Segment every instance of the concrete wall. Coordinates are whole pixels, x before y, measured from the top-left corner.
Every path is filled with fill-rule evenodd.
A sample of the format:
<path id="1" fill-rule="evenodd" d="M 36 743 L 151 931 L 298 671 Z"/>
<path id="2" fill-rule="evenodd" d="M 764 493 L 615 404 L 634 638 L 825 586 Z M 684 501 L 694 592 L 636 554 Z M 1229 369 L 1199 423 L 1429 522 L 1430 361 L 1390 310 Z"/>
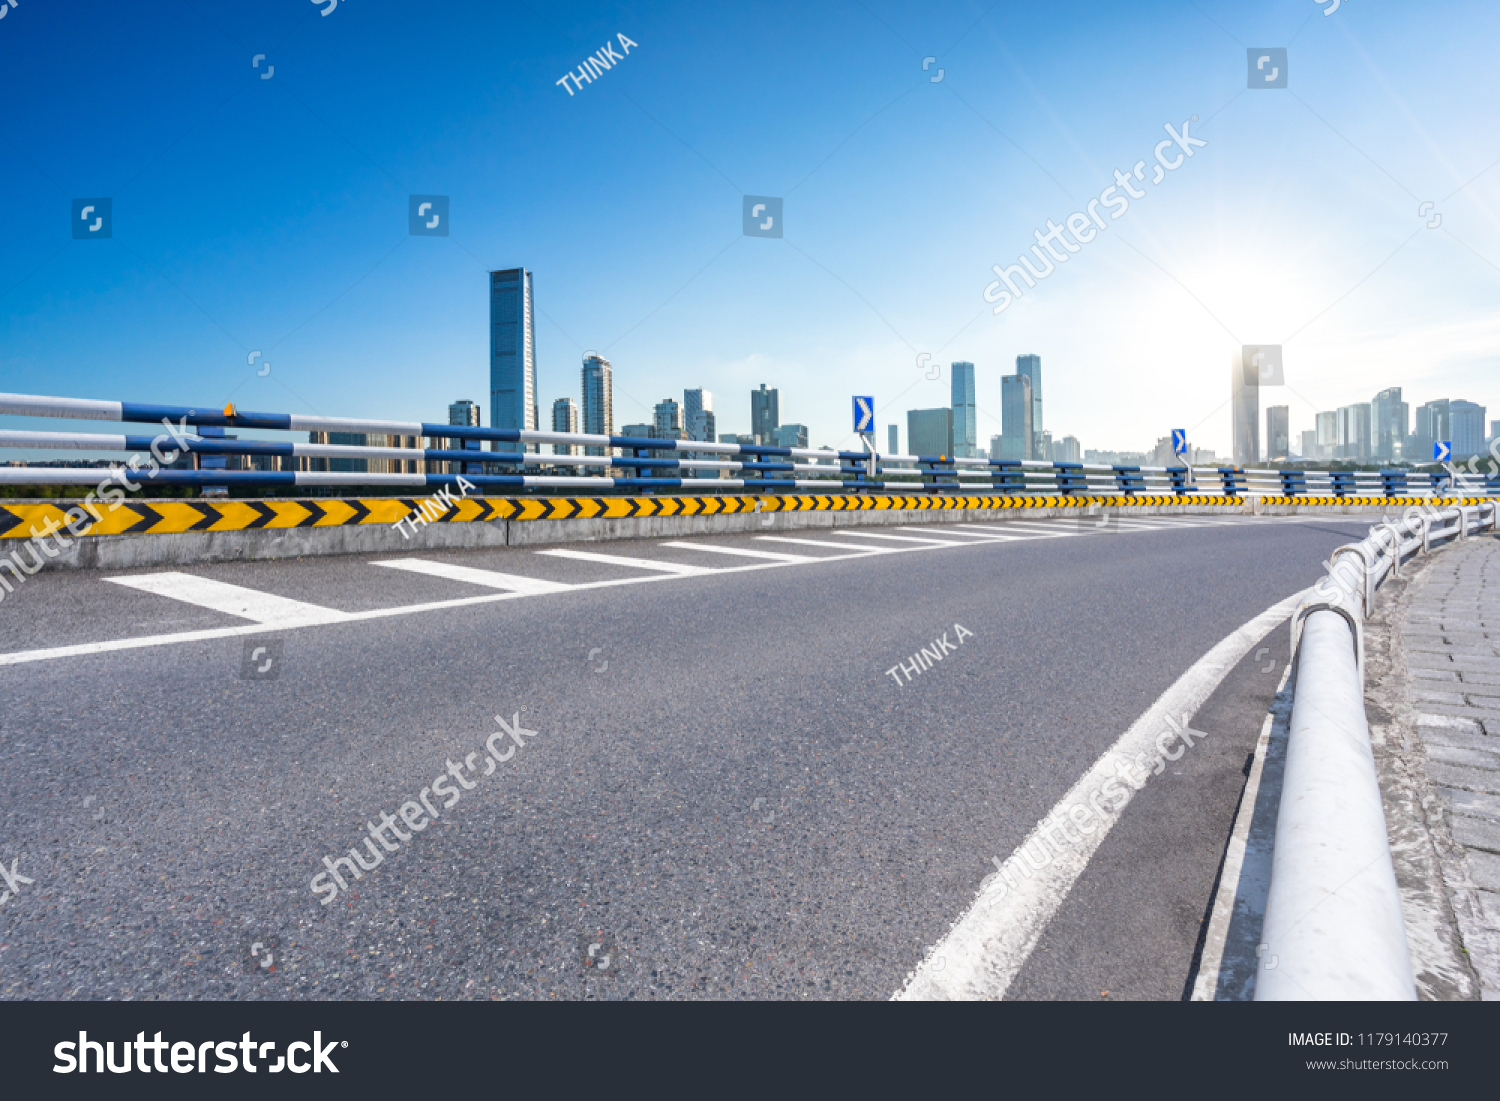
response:
<path id="1" fill-rule="evenodd" d="M 1052 517 L 1074 517 L 1099 512 L 1099 505 L 1080 501 L 1079 506 L 1017 509 L 960 509 L 773 512 L 627 518 L 476 522 L 427 525 L 407 539 L 395 527 L 383 524 L 207 532 L 120 535 L 78 538 L 57 558 L 49 561 L 49 568 L 122 569 L 226 561 L 348 554 L 411 554 L 443 549 L 551 544 L 726 534 L 739 532 L 770 533 L 850 526 L 929 524 L 983 521 L 997 523 Z M 1243 505 L 1147 505 L 1111 510 L 1127 516 L 1228 514 L 1368 514 L 1374 519 L 1391 508 L 1367 504 L 1292 506 L 1263 504 L 1259 498 L 1247 498 Z"/>

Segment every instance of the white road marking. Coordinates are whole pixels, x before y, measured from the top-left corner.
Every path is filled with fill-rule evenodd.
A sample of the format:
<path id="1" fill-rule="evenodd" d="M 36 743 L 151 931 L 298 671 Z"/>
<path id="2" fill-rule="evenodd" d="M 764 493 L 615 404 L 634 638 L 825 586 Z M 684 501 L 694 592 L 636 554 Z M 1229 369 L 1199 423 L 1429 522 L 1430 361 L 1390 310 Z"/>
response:
<path id="1" fill-rule="evenodd" d="M 1015 880 L 1016 886 L 986 902 L 983 892 L 909 979 L 895 1000 L 1002 999 L 1096 850 L 1133 799 L 1134 788 L 1115 779 L 1125 765 L 1133 766 L 1137 758 L 1155 759 L 1157 738 L 1170 730 L 1166 720 L 1193 716 L 1226 676 L 1258 642 L 1289 617 L 1305 593 L 1299 593 L 1272 606 L 1221 641 L 1182 675 L 1095 763 L 1027 836 L 997 874 Z M 1078 830 L 1079 841 L 1062 846 L 1054 857 L 1048 848 L 1045 828 L 1057 829 L 1056 816 L 1074 823 L 1065 813 L 1076 806 L 1092 808 L 1090 820 L 1096 827 L 1090 835 Z M 1103 814 L 1102 801 L 1115 802 L 1119 794 L 1096 798 L 1106 782 L 1124 791 L 1124 802 Z M 1037 871 L 1020 853 L 1036 843 L 1049 860 Z M 935 969 L 929 961 L 941 958 L 944 962 Z"/>
<path id="2" fill-rule="evenodd" d="M 951 536 L 964 536 L 979 540 L 994 542 L 1006 542 L 1029 538 L 1025 535 L 1005 536 L 992 535 L 988 533 L 963 530 L 913 527 L 902 527 L 898 530 L 929 534 L 939 534 Z"/>
<path id="3" fill-rule="evenodd" d="M 995 532 L 1003 534 L 1009 531 L 1032 538 L 1043 537 L 1073 537 L 1077 532 L 1047 527 L 1037 524 L 1029 524 L 1011 521 L 1007 521 L 1000 525 L 967 524 L 963 527 L 986 532 Z"/>
<path id="4" fill-rule="evenodd" d="M 1269 890 L 1275 827 L 1274 807 L 1258 832 L 1254 829 L 1263 781 L 1269 796 L 1279 792 L 1284 764 L 1291 700 L 1282 696 L 1293 670 L 1289 662 L 1283 671 L 1274 702 L 1265 718 L 1228 845 L 1191 999 L 1195 1001 L 1253 1000 L 1254 975 L 1258 960 L 1255 954 Z M 1232 931 L 1243 941 L 1251 929 L 1235 930 L 1234 923 L 1237 913 L 1247 927 L 1246 917 L 1253 918 L 1254 941 L 1230 944 Z M 1224 973 L 1226 955 L 1229 959 L 1229 975 Z M 1251 973 L 1243 974 L 1247 963 Z"/>
<path id="5" fill-rule="evenodd" d="M 879 554 L 898 553 L 899 550 L 917 549 L 919 548 L 888 548 L 872 547 L 864 548 L 853 545 L 820 540 L 793 537 L 771 536 L 757 536 L 762 540 L 838 549 L 847 553 L 841 555 L 818 559 L 822 561 L 828 561 Z"/>
<path id="6" fill-rule="evenodd" d="M 536 595 L 569 590 L 575 586 L 550 581 L 442 562 L 413 558 L 372 562 L 373 565 L 489 587 L 503 589 L 526 595 Z"/>
<path id="7" fill-rule="evenodd" d="M 565 549 L 550 549 L 534 552 L 542 555 L 649 570 L 683 576 L 695 575 L 718 572 L 712 569 L 671 562 Z"/>
<path id="8" fill-rule="evenodd" d="M 837 529 L 831 534 L 923 544 L 929 546 L 949 546 L 970 545 L 954 540 L 938 540 L 927 537 L 903 536 L 881 533 L 842 529 Z"/>
<path id="9" fill-rule="evenodd" d="M 346 619 L 348 613 L 181 572 L 164 572 L 143 575 L 107 578 L 110 583 L 182 601 L 225 614 L 253 620 L 259 624 L 286 627 L 337 622 Z"/>
<path id="10" fill-rule="evenodd" d="M 778 561 L 790 564 L 813 562 L 820 560 L 815 556 L 790 554 L 741 548 L 723 547 L 705 544 L 699 544 L 680 541 L 668 541 L 658 545 L 667 547 L 703 551 L 712 553 Z"/>

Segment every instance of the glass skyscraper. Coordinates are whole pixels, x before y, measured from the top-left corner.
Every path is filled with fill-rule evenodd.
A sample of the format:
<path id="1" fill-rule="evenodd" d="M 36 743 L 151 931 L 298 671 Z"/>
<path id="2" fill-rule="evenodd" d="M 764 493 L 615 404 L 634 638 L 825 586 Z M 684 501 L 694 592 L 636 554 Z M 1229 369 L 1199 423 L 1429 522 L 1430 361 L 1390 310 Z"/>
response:
<path id="1" fill-rule="evenodd" d="M 1016 375 L 1028 378 L 1030 385 L 1031 415 L 1031 439 L 1028 458 L 1043 459 L 1047 458 L 1042 441 L 1042 434 L 1044 429 L 1043 412 L 1043 399 L 1040 356 L 1033 354 L 1017 355 L 1016 364 Z"/>
<path id="2" fill-rule="evenodd" d="M 975 368 L 971 362 L 955 362 L 951 364 L 952 374 L 951 399 L 953 418 L 953 457 L 977 458 L 977 414 L 975 400 Z"/>
<path id="3" fill-rule="evenodd" d="M 762 383 L 759 389 L 751 392 L 751 434 L 757 437 L 757 442 L 769 446 L 775 430 L 779 425 L 779 390 L 769 389 Z"/>
<path id="4" fill-rule="evenodd" d="M 953 457 L 953 412 L 951 408 L 936 409 L 908 411 L 908 446 L 910 454 L 924 458 Z"/>
<path id="5" fill-rule="evenodd" d="M 1010 460 L 1025 460 L 1037 457 L 1032 447 L 1037 446 L 1038 435 L 1034 430 L 1033 417 L 1035 406 L 1030 377 L 1019 372 L 1015 375 L 1002 377 L 1002 429 L 999 459 Z"/>
<path id="6" fill-rule="evenodd" d="M 612 370 L 610 362 L 597 355 L 588 355 L 583 358 L 582 377 L 582 408 L 583 434 L 614 435 L 612 400 Z M 612 453 L 612 449 L 595 446 L 587 446 L 584 454 L 601 456 Z"/>
<path id="7" fill-rule="evenodd" d="M 532 274 L 524 268 L 490 271 L 491 364 L 490 368 L 491 428 L 535 430 L 537 425 L 535 353 Z"/>

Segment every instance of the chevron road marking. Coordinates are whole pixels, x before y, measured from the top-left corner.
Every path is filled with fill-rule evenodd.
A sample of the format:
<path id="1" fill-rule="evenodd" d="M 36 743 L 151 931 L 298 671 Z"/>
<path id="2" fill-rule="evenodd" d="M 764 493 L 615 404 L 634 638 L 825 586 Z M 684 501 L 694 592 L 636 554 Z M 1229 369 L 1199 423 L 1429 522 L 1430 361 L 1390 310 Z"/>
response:
<path id="1" fill-rule="evenodd" d="M 182 573 L 168 572 L 138 576 L 107 578 L 108 582 L 141 591 L 167 597 L 230 615 L 253 620 L 259 624 L 290 627 L 339 622 L 349 617 L 347 613 L 210 579 Z"/>
<path id="2" fill-rule="evenodd" d="M 569 590 L 576 586 L 496 571 L 416 558 L 372 562 L 373 565 L 494 588 L 504 589 L 523 595 L 537 595 Z"/>
<path id="3" fill-rule="evenodd" d="M 659 546 L 703 551 L 720 554 L 778 561 L 790 564 L 815 562 L 821 560 L 815 556 L 789 554 L 740 548 L 724 547 L 678 541 L 660 543 Z"/>
<path id="4" fill-rule="evenodd" d="M 564 549 L 549 549 L 535 552 L 542 555 L 606 564 L 637 568 L 684 576 L 696 575 L 719 572 L 713 569 L 671 562 Z"/>

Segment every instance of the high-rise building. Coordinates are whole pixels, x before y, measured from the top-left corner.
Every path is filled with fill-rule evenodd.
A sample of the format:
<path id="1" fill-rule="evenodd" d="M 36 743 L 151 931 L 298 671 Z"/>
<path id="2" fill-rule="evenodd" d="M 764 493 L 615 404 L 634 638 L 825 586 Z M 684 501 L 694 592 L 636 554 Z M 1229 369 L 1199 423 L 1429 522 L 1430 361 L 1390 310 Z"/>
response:
<path id="1" fill-rule="evenodd" d="M 1338 439 L 1338 415 L 1336 411 L 1317 412 L 1315 417 L 1316 433 L 1316 453 L 1310 457 L 1322 460 L 1335 458 Z"/>
<path id="2" fill-rule="evenodd" d="M 1341 407 L 1337 412 L 1337 425 L 1338 439 L 1334 458 L 1352 461 L 1367 461 L 1371 456 L 1372 403 L 1356 403 L 1349 406 Z"/>
<path id="3" fill-rule="evenodd" d="M 1285 460 L 1289 457 L 1290 447 L 1289 405 L 1269 406 L 1266 411 L 1267 419 L 1267 457 L 1269 461 Z"/>
<path id="4" fill-rule="evenodd" d="M 1258 392 L 1259 380 L 1257 369 L 1245 362 L 1245 350 L 1237 350 L 1231 354 L 1233 463 L 1242 468 L 1251 466 L 1258 462 L 1260 453 Z"/>
<path id="5" fill-rule="evenodd" d="M 552 431 L 566 433 L 580 433 L 580 414 L 578 406 L 571 398 L 563 397 L 554 400 L 552 411 Z M 554 455 L 575 455 L 574 445 L 558 443 L 553 445 Z"/>
<path id="6" fill-rule="evenodd" d="M 900 454 L 898 426 L 894 424 L 888 425 L 888 454 Z"/>
<path id="7" fill-rule="evenodd" d="M 537 427 L 534 319 L 532 273 L 523 268 L 490 271 L 491 364 L 490 368 L 491 428 L 533 430 Z M 514 445 L 497 443 L 497 447 L 509 448 Z"/>
<path id="8" fill-rule="evenodd" d="M 954 457 L 977 458 L 977 411 L 975 401 L 975 368 L 971 362 L 952 362 L 951 402 L 953 415 Z"/>
<path id="9" fill-rule="evenodd" d="M 1044 430 L 1041 435 L 1041 449 L 1036 457 L 1048 461 L 1055 461 L 1054 446 L 1051 432 Z"/>
<path id="10" fill-rule="evenodd" d="M 1405 441 L 1409 431 L 1409 405 L 1402 400 L 1402 388 L 1392 387 L 1378 393 L 1371 402 L 1372 430 L 1372 457 L 1379 460 L 1392 461 L 1402 457 Z"/>
<path id="11" fill-rule="evenodd" d="M 466 400 L 460 400 L 448 405 L 449 426 L 462 426 L 477 427 L 481 425 L 480 409 L 476 402 Z"/>
<path id="12" fill-rule="evenodd" d="M 1002 435 L 992 435 L 990 439 L 989 454 L 989 458 L 991 462 L 998 461 L 1004 457 L 1004 441 L 1005 437 Z"/>
<path id="13" fill-rule="evenodd" d="M 1419 406 L 1414 413 L 1415 424 L 1407 457 L 1411 461 L 1419 463 L 1432 462 L 1434 442 L 1451 440 L 1450 403 L 1449 399 L 1438 399 Z"/>
<path id="14" fill-rule="evenodd" d="M 674 399 L 668 398 L 658 402 L 654 409 L 654 438 L 663 439 L 680 439 L 684 438 L 680 405 Z"/>
<path id="15" fill-rule="evenodd" d="M 1484 423 L 1486 408 L 1465 400 L 1454 399 L 1449 404 L 1452 453 L 1455 460 L 1485 453 Z"/>
<path id="16" fill-rule="evenodd" d="M 779 390 L 768 388 L 762 383 L 759 389 L 751 392 L 751 433 L 761 444 L 769 444 L 776 428 L 780 424 L 779 413 Z"/>
<path id="17" fill-rule="evenodd" d="M 773 435 L 774 446 L 793 448 L 808 448 L 809 431 L 806 425 L 793 423 L 778 425 Z"/>
<path id="18" fill-rule="evenodd" d="M 907 435 L 910 454 L 924 458 L 953 457 L 953 411 L 951 406 L 939 409 L 915 410 L 908 411 Z"/>
<path id="19" fill-rule="evenodd" d="M 458 400 L 448 406 L 449 426 L 479 427 L 481 423 L 481 411 L 477 403 L 467 400 Z M 446 438 L 442 444 L 447 450 L 471 450 L 478 451 L 483 448 L 480 440 L 456 438 Z M 445 469 L 449 473 L 467 474 L 480 472 L 482 468 L 481 464 L 450 463 L 440 465 L 437 469 Z"/>
<path id="20" fill-rule="evenodd" d="M 583 358 L 582 375 L 582 412 L 583 430 L 584 434 L 614 435 L 612 400 L 612 368 L 610 362 L 596 355 L 588 355 Z M 584 454 L 601 456 L 612 453 L 612 449 L 596 446 L 587 446 Z"/>
<path id="21" fill-rule="evenodd" d="M 1029 379 L 1031 399 L 1031 429 L 1032 437 L 1029 446 L 1029 458 L 1043 458 L 1044 454 L 1041 436 L 1044 429 L 1043 412 L 1043 398 L 1040 356 L 1033 354 L 1027 354 L 1016 357 L 1016 373 Z"/>
<path id="22" fill-rule="evenodd" d="M 1317 430 L 1303 430 L 1301 434 L 1300 457 L 1305 460 L 1316 459 L 1318 454 Z"/>
<path id="23" fill-rule="evenodd" d="M 715 431 L 716 423 L 711 392 L 701 388 L 685 390 L 683 406 L 684 416 L 684 428 L 688 439 L 713 443 L 716 437 Z"/>
<path id="24" fill-rule="evenodd" d="M 1030 376 L 1019 374 L 1002 377 L 1002 446 L 999 458 L 1009 460 L 1024 460 L 1035 458 L 1034 448 L 1040 440 L 1034 429 L 1033 415 L 1036 408 L 1032 393 Z"/>
<path id="25" fill-rule="evenodd" d="M 1070 463 L 1080 463 L 1082 459 L 1081 442 L 1075 437 L 1070 435 L 1064 437 L 1054 445 L 1055 461 Z"/>

